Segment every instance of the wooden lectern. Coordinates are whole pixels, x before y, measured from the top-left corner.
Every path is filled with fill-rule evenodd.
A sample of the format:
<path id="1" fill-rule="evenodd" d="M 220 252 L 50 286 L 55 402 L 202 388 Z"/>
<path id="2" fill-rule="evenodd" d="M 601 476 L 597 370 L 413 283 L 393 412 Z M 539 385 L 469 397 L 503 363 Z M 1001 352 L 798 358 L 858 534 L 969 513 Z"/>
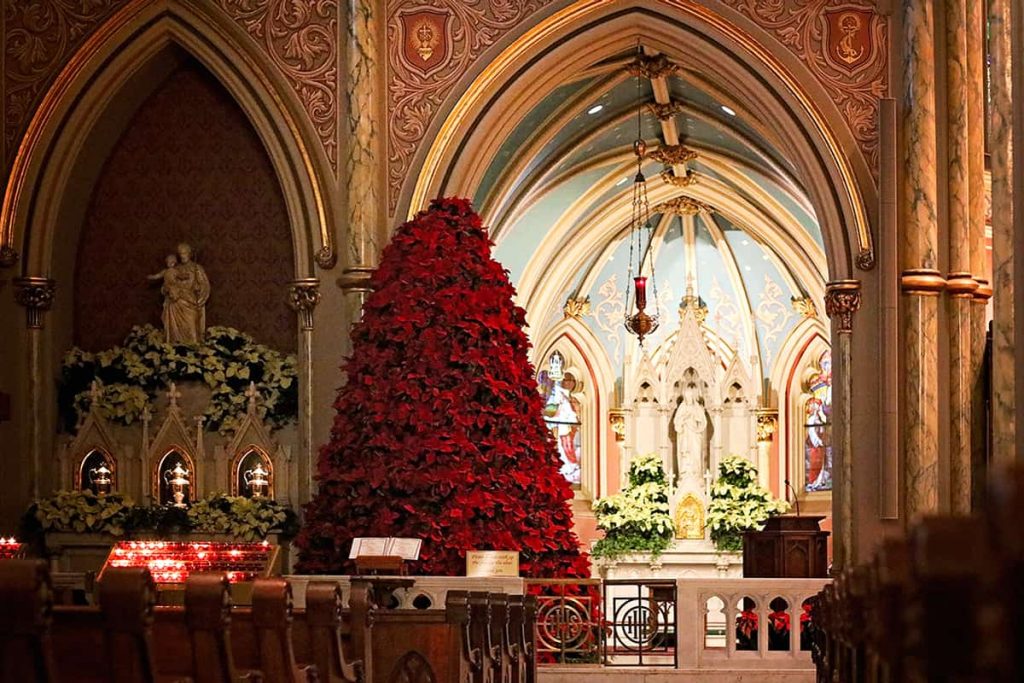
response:
<path id="1" fill-rule="evenodd" d="M 404 558 L 397 556 L 390 556 L 362 555 L 355 558 L 356 569 L 358 575 L 372 575 L 405 576 L 407 572 Z"/>
<path id="2" fill-rule="evenodd" d="M 748 578 L 828 578 L 827 543 L 829 532 L 820 530 L 819 524 L 823 516 L 784 515 L 771 518 L 765 523 L 765 530 L 745 532 L 743 543 L 743 577 Z"/>

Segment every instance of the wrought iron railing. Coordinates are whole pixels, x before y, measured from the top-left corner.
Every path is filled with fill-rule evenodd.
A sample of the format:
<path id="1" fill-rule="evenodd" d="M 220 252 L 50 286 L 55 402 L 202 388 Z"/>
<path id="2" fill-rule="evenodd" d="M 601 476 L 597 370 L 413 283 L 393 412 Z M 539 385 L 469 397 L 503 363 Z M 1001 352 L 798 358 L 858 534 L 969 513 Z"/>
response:
<path id="1" fill-rule="evenodd" d="M 538 664 L 600 664 L 603 638 L 602 605 L 602 581 L 598 579 L 526 580 L 526 592 L 537 597 L 536 651 Z"/>
<path id="2" fill-rule="evenodd" d="M 763 669 L 813 670 L 808 632 L 811 625 L 808 600 L 828 581 L 824 579 L 639 579 L 629 580 L 526 580 L 525 590 L 539 599 L 536 637 L 539 665 L 602 665 L 606 667 L 662 667 L 686 670 L 744 671 L 755 664 Z"/>
<path id="3" fill-rule="evenodd" d="M 677 664 L 676 615 L 677 590 L 675 580 L 606 580 L 604 584 L 605 619 L 603 657 L 605 666 L 660 666 L 676 668 Z"/>
<path id="4" fill-rule="evenodd" d="M 537 596 L 538 603 L 536 644 L 539 664 L 603 664 L 607 666 L 676 666 L 676 582 L 672 580 L 595 580 L 527 580 L 527 592 Z"/>

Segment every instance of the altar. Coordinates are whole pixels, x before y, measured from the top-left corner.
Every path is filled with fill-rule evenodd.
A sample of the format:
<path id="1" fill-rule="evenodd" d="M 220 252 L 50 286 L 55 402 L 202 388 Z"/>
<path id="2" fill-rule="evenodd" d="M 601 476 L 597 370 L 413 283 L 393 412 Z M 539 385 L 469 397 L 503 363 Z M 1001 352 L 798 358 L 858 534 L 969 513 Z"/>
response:
<path id="1" fill-rule="evenodd" d="M 606 558 L 594 558 L 594 571 L 602 578 L 608 580 L 679 578 L 741 578 L 743 574 L 742 553 L 718 551 L 710 540 L 676 539 L 668 549 L 656 557 L 649 554 L 629 554 L 614 559 Z"/>

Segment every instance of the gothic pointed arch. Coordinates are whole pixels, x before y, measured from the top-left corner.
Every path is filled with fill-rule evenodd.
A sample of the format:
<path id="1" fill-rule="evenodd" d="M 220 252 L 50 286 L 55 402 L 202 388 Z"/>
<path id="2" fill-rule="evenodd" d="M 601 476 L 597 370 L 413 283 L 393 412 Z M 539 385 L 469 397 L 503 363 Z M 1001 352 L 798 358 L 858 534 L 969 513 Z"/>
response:
<path id="1" fill-rule="evenodd" d="M 415 182 L 406 183 L 398 213 L 417 211 L 424 198 L 441 192 L 471 194 L 485 174 L 487 163 L 515 123 L 515 110 L 528 108 L 564 80 L 565 75 L 632 49 L 639 40 L 700 76 L 716 94 L 743 92 L 744 98 L 730 97 L 729 106 L 764 123 L 759 131 L 771 137 L 794 163 L 819 220 L 826 231 L 825 245 L 831 277 L 851 277 L 856 267 L 873 268 L 875 255 L 870 227 L 877 195 L 869 162 L 859 151 L 852 132 L 819 81 L 803 64 L 764 45 L 771 39 L 735 10 L 673 0 L 643 4 L 578 2 L 524 24 L 521 35 L 492 59 L 494 66 L 478 76 L 466 75 L 450 99 L 447 118 L 439 117 L 427 131 L 432 144 L 421 146 L 411 167 L 423 169 Z"/>
<path id="2" fill-rule="evenodd" d="M 61 271 L 61 244 L 75 241 L 66 231 L 83 211 L 89 194 L 79 191 L 94 181 L 104 154 L 96 152 L 112 146 L 125 120 L 174 62 L 174 51 L 184 52 L 213 74 L 240 106 L 256 130 L 272 162 L 285 198 L 292 238 L 294 268 L 297 278 L 314 275 L 316 266 L 332 267 L 337 257 L 334 235 L 330 231 L 333 208 L 326 191 L 331 175 L 323 150 L 310 142 L 317 139 L 292 90 L 238 25 L 211 5 L 180 0 L 161 0 L 150 3 L 130 3 L 110 17 L 69 61 L 41 101 L 16 154 L 0 212 L 0 243 L 21 247 L 21 269 L 27 274 Z M 87 144 L 91 154 L 82 154 Z"/>
<path id="3" fill-rule="evenodd" d="M 592 499 L 604 495 L 607 489 L 608 412 L 615 386 L 615 380 L 603 348 L 586 326 L 574 318 L 568 317 L 551 329 L 534 349 L 539 387 L 546 400 L 546 415 L 563 461 L 563 472 L 583 499 Z M 561 425 L 556 418 L 556 399 L 563 394 L 558 387 L 567 390 L 568 409 L 563 412 L 578 424 Z M 553 360 L 560 366 L 561 378 L 551 377 Z"/>

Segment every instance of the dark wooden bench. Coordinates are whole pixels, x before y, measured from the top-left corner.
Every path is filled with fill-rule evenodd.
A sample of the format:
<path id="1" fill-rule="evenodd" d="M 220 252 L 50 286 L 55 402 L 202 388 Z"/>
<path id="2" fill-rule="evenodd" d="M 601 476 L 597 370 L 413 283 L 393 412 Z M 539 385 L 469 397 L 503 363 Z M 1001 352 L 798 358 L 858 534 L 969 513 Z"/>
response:
<path id="1" fill-rule="evenodd" d="M 387 582 L 353 579 L 348 609 L 342 611 L 342 596 L 336 582 L 312 582 L 307 586 L 305 610 L 293 610 L 290 585 L 281 578 L 254 581 L 252 607 L 231 607 L 229 582 L 222 574 L 193 574 L 185 584 L 183 606 L 156 606 L 156 589 L 146 569 L 107 569 L 98 585 L 98 606 L 55 606 L 46 564 L 38 561 L 0 561 L 0 599 L 6 607 L 0 618 L 1 683 L 315 683 L 362 683 L 429 680 L 462 683 L 534 683 L 536 676 L 533 645 L 536 599 L 485 593 L 450 592 L 443 610 L 386 610 Z"/>

